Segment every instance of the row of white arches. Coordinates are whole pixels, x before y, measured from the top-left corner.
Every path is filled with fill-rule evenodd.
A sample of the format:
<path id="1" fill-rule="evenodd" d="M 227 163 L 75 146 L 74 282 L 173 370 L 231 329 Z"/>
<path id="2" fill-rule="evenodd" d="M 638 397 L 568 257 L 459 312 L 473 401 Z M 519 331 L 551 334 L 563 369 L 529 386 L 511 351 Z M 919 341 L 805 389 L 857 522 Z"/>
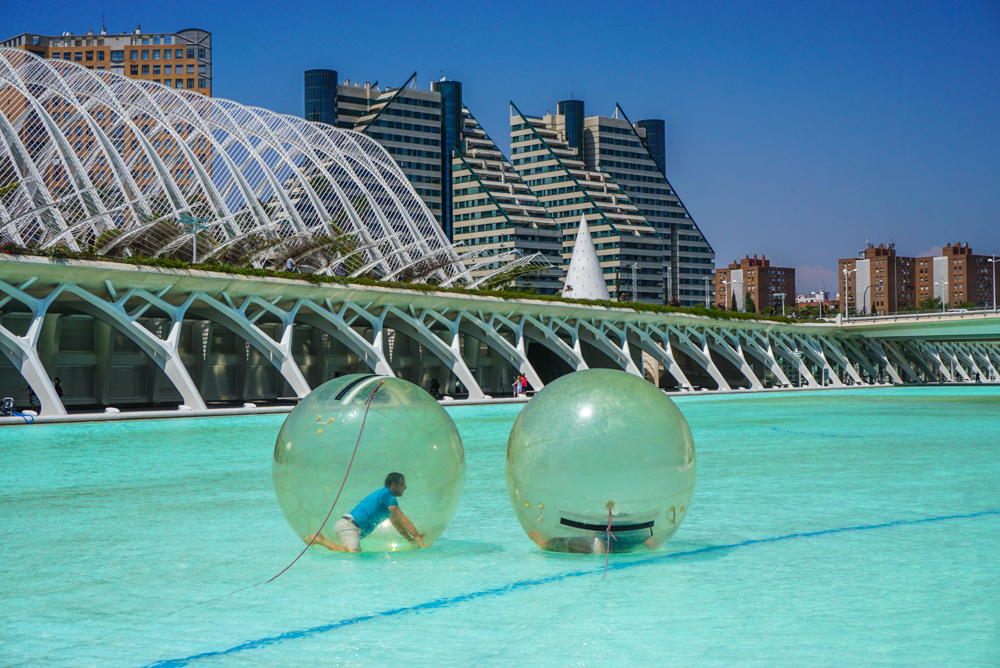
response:
<path id="1" fill-rule="evenodd" d="M 476 286 L 496 274 L 536 260 L 510 252 L 458 253 L 387 150 L 365 135 L 257 108 L 58 60 L 47 60 L 18 49 L 0 49 L 0 242 L 41 249 L 57 246 L 104 255 L 193 258 L 197 261 L 260 266 L 267 260 L 290 258 L 312 266 L 319 273 L 352 275 Z M 195 238 L 188 232 L 193 221 L 208 227 Z M 495 267 L 487 276 L 477 270 Z"/>

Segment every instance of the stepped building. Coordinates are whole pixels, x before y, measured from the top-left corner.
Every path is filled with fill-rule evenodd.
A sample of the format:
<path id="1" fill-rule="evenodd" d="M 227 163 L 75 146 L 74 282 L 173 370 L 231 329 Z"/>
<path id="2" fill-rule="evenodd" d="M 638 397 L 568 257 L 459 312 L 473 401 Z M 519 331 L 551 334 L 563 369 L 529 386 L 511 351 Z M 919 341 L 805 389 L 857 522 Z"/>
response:
<path id="1" fill-rule="evenodd" d="M 515 249 L 526 255 L 538 254 L 554 266 L 538 270 L 518 280 L 519 285 L 529 287 L 539 294 L 557 294 L 563 285 L 561 263 L 562 233 L 557 222 L 551 217 L 517 172 L 468 109 L 463 109 L 462 141 L 459 150 L 454 151 L 452 164 L 454 240 L 472 249 L 493 246 L 485 255 L 501 255 Z"/>
<path id="2" fill-rule="evenodd" d="M 672 302 L 687 306 L 704 304 L 713 295 L 714 252 L 667 179 L 664 122 L 656 119 L 632 123 L 617 105 L 613 117 L 585 117 L 582 100 L 560 101 L 556 114 L 527 118 L 512 104 L 511 155 L 508 161 L 462 101 L 462 83 L 450 81 L 431 82 L 430 91 L 414 88 L 415 73 L 401 87 L 380 89 L 377 82 L 337 84 L 337 72 L 330 70 L 306 71 L 305 118 L 361 132 L 383 144 L 451 240 L 474 249 L 483 271 L 493 271 L 489 258 L 515 251 L 551 261 L 559 270 L 539 270 L 514 282 L 544 294 L 556 294 L 569 263 L 580 215 L 587 217 L 611 297 L 654 303 Z"/>
<path id="3" fill-rule="evenodd" d="M 571 124 L 567 127 L 567 114 L 534 117 L 524 114 L 512 103 L 511 128 L 511 156 L 513 165 L 533 193 L 562 230 L 562 256 L 564 265 L 569 265 L 581 217 L 587 221 L 610 296 L 615 299 L 628 300 L 635 294 L 637 301 L 663 304 L 664 294 L 663 256 L 669 251 L 667 242 L 642 215 L 609 173 L 598 168 L 589 170 L 583 158 L 583 134 Z M 638 288 L 633 291 L 633 274 Z"/>
<path id="4" fill-rule="evenodd" d="M 305 118 L 365 134 L 381 144 L 393 158 L 441 226 L 447 236 L 451 237 L 450 177 L 451 155 L 461 123 L 461 84 L 457 82 L 435 82 L 435 90 L 421 90 L 414 86 L 416 72 L 400 86 L 380 88 L 377 81 L 336 84 L 337 72 L 332 70 L 310 70 L 305 73 Z M 445 125 L 452 127 L 451 132 L 445 133 Z M 449 102 L 446 108 L 444 96 Z"/>

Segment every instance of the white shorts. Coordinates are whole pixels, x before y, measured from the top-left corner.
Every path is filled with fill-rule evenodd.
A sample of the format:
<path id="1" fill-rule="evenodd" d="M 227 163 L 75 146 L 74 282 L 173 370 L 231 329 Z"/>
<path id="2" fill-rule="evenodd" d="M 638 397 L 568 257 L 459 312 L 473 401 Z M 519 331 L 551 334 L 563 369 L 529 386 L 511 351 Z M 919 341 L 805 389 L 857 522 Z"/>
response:
<path id="1" fill-rule="evenodd" d="M 352 551 L 360 551 L 361 530 L 350 515 L 345 515 L 335 523 L 334 528 L 338 543 L 343 547 Z"/>

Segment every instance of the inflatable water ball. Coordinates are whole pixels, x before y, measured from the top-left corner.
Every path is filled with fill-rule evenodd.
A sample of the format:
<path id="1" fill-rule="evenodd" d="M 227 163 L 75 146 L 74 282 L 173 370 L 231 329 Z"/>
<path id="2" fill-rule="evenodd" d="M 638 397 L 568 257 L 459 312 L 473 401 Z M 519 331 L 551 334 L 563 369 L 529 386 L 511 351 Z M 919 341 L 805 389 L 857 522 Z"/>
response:
<path id="1" fill-rule="evenodd" d="M 404 380 L 370 375 L 347 375 L 330 381 L 315 389 L 288 415 L 278 435 L 274 450 L 272 473 L 277 500 L 290 526 L 302 540 L 315 534 L 328 514 L 349 467 L 365 414 L 365 402 L 380 382 L 384 383 L 373 396 L 361 438 L 342 493 L 321 535 L 336 545 L 343 544 L 334 528 L 337 521 L 366 497 L 384 487 L 387 474 L 397 472 L 405 477 L 406 491 L 397 498 L 400 510 L 410 519 L 428 546 L 442 534 L 457 509 L 465 478 L 464 449 L 458 432 L 450 416 L 426 391 Z M 361 551 L 390 551 L 418 549 L 417 543 L 406 539 L 386 518 L 360 540 Z"/>
<path id="2" fill-rule="evenodd" d="M 616 370 L 585 370 L 568 374 L 541 389 L 519 415 L 509 436 L 506 460 L 506 482 L 510 500 L 522 527 L 539 546 L 548 551 L 594 553 L 617 552 L 654 549 L 665 543 L 677 530 L 690 507 L 695 483 L 696 465 L 693 438 L 683 415 L 663 392 L 642 378 Z M 613 537 L 608 541 L 609 510 Z"/>

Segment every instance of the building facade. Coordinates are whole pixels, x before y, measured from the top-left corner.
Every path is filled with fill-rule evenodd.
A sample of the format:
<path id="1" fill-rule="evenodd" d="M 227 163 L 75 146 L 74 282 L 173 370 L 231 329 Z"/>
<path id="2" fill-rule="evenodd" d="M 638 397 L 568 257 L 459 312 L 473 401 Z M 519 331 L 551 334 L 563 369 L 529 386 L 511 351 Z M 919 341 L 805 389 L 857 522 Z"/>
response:
<path id="1" fill-rule="evenodd" d="M 483 248 L 482 261 L 514 251 L 524 254 L 539 254 L 551 264 L 552 268 L 542 269 L 517 280 L 520 287 L 528 287 L 540 294 L 557 295 L 562 287 L 562 233 L 558 224 L 547 212 L 516 170 L 466 107 L 463 113 L 462 141 L 459 150 L 454 150 L 451 168 L 453 207 L 454 240 L 469 249 Z M 479 271 L 490 270 L 486 263 Z"/>
<path id="2" fill-rule="evenodd" d="M 104 28 L 97 34 L 90 30 L 81 36 L 68 33 L 56 36 L 48 36 L 24 33 L 0 42 L 0 47 L 22 49 L 42 58 L 70 61 L 90 70 L 105 70 L 134 79 L 150 81 L 175 89 L 193 90 L 208 96 L 212 96 L 212 34 L 202 29 L 189 29 L 174 33 L 142 31 L 140 25 L 132 33 L 108 34 Z"/>
<path id="3" fill-rule="evenodd" d="M 714 251 L 665 176 L 665 123 L 661 120 L 643 120 L 633 124 L 617 104 L 613 117 L 594 116 L 584 120 L 585 162 L 589 168 L 608 172 L 635 205 L 641 214 L 657 231 L 658 235 L 666 241 L 663 262 L 665 300 L 685 306 L 703 305 L 711 295 L 715 258 Z"/>
<path id="4" fill-rule="evenodd" d="M 585 153 L 585 146 L 572 146 L 571 141 L 584 142 L 576 125 L 577 120 L 583 120 L 576 112 L 535 117 L 524 114 L 511 103 L 511 163 L 552 219 L 558 223 L 562 232 L 562 266 L 568 268 L 581 217 L 587 220 L 611 297 L 617 300 L 664 303 L 664 280 L 663 257 L 669 253 L 669 244 L 643 216 L 611 175 L 600 167 L 590 168 L 580 156 Z M 563 111 L 576 111 L 581 108 L 574 105 L 562 107 Z"/>
<path id="5" fill-rule="evenodd" d="M 851 313 L 895 312 L 915 307 L 920 298 L 916 289 L 915 273 L 916 259 L 897 255 L 895 242 L 888 244 L 881 243 L 876 247 L 870 243 L 858 253 L 856 258 L 838 260 L 839 307 L 842 312 Z"/>
<path id="6" fill-rule="evenodd" d="M 564 100 L 557 104 L 557 113 L 514 123 L 510 161 L 482 129 L 462 101 L 462 83 L 441 79 L 424 91 L 412 86 L 416 73 L 399 88 L 380 89 L 377 81 L 329 86 L 332 70 L 306 71 L 306 117 L 361 132 L 381 143 L 392 155 L 450 239 L 473 246 L 492 245 L 486 255 L 516 250 L 541 254 L 564 269 L 571 256 L 579 215 L 588 215 L 613 297 L 657 303 L 671 302 L 686 306 L 705 304 L 712 292 L 714 252 L 666 178 L 665 123 L 654 118 L 633 124 L 618 107 L 613 117 L 586 116 L 583 100 Z M 553 271 L 523 283 L 548 295 L 556 292 Z M 551 252 L 554 236 L 562 246 L 558 258 Z M 542 139 L 517 145 L 536 136 Z"/>
<path id="7" fill-rule="evenodd" d="M 752 258 L 748 255 L 724 268 L 717 269 L 715 273 L 715 303 L 720 307 L 731 310 L 735 301 L 735 310 L 765 312 L 769 310 L 780 314 L 783 306 L 787 308 L 796 302 L 795 281 L 795 268 L 773 267 L 763 254 L 759 259 L 756 254 Z"/>
<path id="8" fill-rule="evenodd" d="M 441 90 L 421 90 L 414 86 L 416 72 L 401 86 L 380 88 L 378 83 L 345 80 L 341 85 L 331 85 L 331 77 L 336 80 L 336 70 L 310 70 L 305 73 L 305 113 L 307 120 L 314 120 L 368 135 L 388 151 L 449 238 L 451 238 L 450 215 L 445 217 L 445 203 L 450 204 L 450 191 L 446 198 L 444 191 L 444 176 L 450 167 L 452 144 L 444 145 L 446 134 L 449 141 L 455 142 L 455 126 L 462 119 L 455 120 L 454 104 L 461 105 L 461 87 L 450 87 L 444 96 Z M 445 133 L 445 111 L 449 111 L 451 132 Z M 448 97 L 448 109 L 444 108 L 444 97 Z M 444 88 L 443 84 L 456 82 L 434 82 Z"/>
<path id="9" fill-rule="evenodd" d="M 309 121 L 336 126 L 336 106 L 338 73 L 334 70 L 320 69 L 306 70 L 304 77 L 304 89 L 305 93 L 304 108 L 304 118 Z"/>
<path id="10" fill-rule="evenodd" d="M 917 286 L 918 302 L 928 298 L 940 298 L 948 308 L 956 308 L 964 304 L 971 304 L 976 307 L 992 307 L 994 303 L 993 289 L 998 275 L 994 256 L 974 255 L 967 243 L 946 244 L 942 249 L 942 256 L 916 258 Z"/>
<path id="11" fill-rule="evenodd" d="M 946 308 L 956 308 L 963 304 L 970 304 L 975 307 L 989 307 L 993 305 L 993 292 L 996 275 L 996 264 L 991 256 L 973 254 L 967 243 L 945 244 L 941 255 L 928 257 L 905 257 L 897 255 L 895 243 L 874 245 L 870 243 L 853 258 L 839 260 L 838 265 L 841 296 L 839 304 L 841 311 L 863 313 L 888 313 L 917 308 L 923 300 L 939 298 Z"/>

